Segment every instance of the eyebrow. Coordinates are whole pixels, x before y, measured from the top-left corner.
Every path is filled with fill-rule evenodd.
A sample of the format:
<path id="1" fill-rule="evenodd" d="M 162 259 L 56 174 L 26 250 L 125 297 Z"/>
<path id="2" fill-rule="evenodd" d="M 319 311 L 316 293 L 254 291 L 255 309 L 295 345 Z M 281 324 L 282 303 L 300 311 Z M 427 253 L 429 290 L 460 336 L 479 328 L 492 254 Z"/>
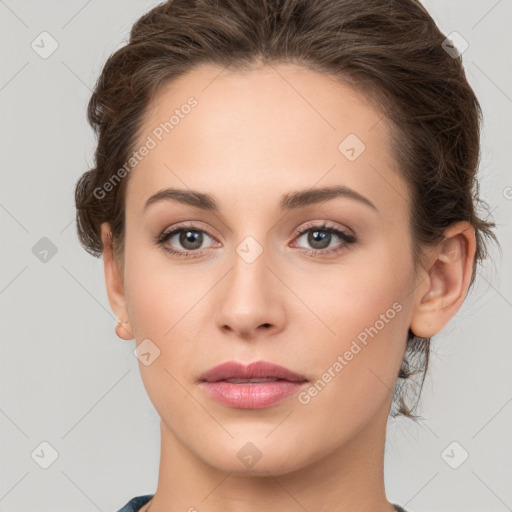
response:
<path id="1" fill-rule="evenodd" d="M 333 186 L 331 187 L 315 188 L 292 192 L 283 195 L 280 200 L 279 207 L 281 211 L 287 211 L 319 203 L 325 201 L 340 197 L 356 200 L 378 212 L 377 207 L 368 199 L 356 191 L 345 186 Z M 220 209 L 217 202 L 212 195 L 196 191 L 172 188 L 168 188 L 159 191 L 148 198 L 143 209 L 144 211 L 152 204 L 162 201 L 173 201 L 193 206 L 207 211 L 218 212 Z"/>

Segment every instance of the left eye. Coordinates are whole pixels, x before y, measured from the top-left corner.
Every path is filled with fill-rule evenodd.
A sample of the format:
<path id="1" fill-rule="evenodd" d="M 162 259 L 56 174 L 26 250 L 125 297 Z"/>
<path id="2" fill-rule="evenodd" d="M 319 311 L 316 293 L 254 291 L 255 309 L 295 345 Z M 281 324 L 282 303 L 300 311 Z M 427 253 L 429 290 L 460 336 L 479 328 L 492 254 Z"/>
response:
<path id="1" fill-rule="evenodd" d="M 333 240 L 333 236 L 339 239 L 343 242 L 342 246 L 348 244 L 355 242 L 355 237 L 339 229 L 333 227 L 329 227 L 324 225 L 325 226 L 317 226 L 308 228 L 300 231 L 297 240 L 306 237 L 308 243 L 313 250 L 309 249 L 310 252 L 317 253 L 328 253 L 334 251 L 325 251 L 330 245 Z"/>

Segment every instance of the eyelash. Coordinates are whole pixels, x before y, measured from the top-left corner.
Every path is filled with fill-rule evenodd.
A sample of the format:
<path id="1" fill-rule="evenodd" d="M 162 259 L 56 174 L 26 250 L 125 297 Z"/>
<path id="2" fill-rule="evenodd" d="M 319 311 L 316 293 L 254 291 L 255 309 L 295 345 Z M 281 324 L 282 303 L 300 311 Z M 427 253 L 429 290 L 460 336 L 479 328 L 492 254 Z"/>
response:
<path id="1" fill-rule="evenodd" d="M 294 240 L 311 231 L 320 231 L 336 235 L 343 241 L 343 245 L 339 249 L 331 250 L 305 249 L 304 252 L 309 256 L 321 256 L 337 254 L 345 250 L 346 246 L 356 242 L 356 238 L 342 230 L 333 226 L 330 226 L 325 223 L 320 225 L 308 225 L 300 230 L 297 230 L 294 234 Z M 197 250 L 181 251 L 173 249 L 167 245 L 164 244 L 176 234 L 186 230 L 205 233 L 215 240 L 215 236 L 207 230 L 191 224 L 184 224 L 172 229 L 171 231 L 165 231 L 156 238 L 156 244 L 161 246 L 167 253 L 181 258 L 198 257 L 202 255 L 205 249 Z"/>

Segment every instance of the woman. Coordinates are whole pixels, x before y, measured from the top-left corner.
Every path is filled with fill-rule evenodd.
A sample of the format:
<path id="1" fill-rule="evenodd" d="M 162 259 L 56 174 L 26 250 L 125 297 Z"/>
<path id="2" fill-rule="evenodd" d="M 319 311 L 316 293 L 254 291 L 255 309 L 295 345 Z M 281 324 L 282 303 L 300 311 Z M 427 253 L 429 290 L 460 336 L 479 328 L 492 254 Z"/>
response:
<path id="1" fill-rule="evenodd" d="M 108 58 L 89 103 L 89 120 L 98 135 L 95 167 L 80 177 L 76 190 L 78 232 L 83 245 L 93 256 L 103 255 L 107 292 L 117 319 L 116 334 L 124 340 L 135 339 L 143 383 L 161 419 L 161 454 L 158 487 L 154 493 L 133 498 L 119 512 L 354 510 L 362 512 L 404 511 L 385 497 L 383 466 L 386 426 L 389 415 L 414 417 L 407 385 L 427 370 L 430 339 L 455 316 L 473 282 L 478 262 L 485 257 L 485 238 L 493 238 L 492 223 L 479 217 L 476 172 L 478 167 L 480 106 L 466 79 L 461 60 L 424 8 L 414 0 L 383 2 L 353 0 L 176 0 L 155 7 L 134 24 L 129 43 Z"/>

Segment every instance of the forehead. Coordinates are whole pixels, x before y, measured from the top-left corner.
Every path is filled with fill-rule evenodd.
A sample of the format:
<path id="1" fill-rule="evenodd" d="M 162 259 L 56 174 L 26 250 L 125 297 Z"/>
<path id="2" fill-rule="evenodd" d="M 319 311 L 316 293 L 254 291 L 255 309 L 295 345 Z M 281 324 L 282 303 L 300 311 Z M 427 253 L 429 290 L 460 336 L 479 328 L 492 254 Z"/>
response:
<path id="1" fill-rule="evenodd" d="M 229 183 L 230 190 L 241 194 L 254 193 L 264 184 L 271 183 L 282 192 L 295 188 L 340 184 L 366 190 L 368 195 L 381 196 L 376 202 L 386 202 L 386 193 L 389 201 L 396 201 L 396 195 L 408 195 L 396 169 L 396 164 L 391 156 L 389 133 L 384 117 L 355 89 L 328 75 L 303 67 L 290 64 L 280 64 L 243 71 L 230 71 L 214 65 L 201 65 L 161 89 L 147 109 L 140 129 L 136 148 L 151 140 L 152 148 L 131 172 L 127 196 L 140 207 L 144 198 L 165 186 L 198 189 L 221 194 Z"/>

